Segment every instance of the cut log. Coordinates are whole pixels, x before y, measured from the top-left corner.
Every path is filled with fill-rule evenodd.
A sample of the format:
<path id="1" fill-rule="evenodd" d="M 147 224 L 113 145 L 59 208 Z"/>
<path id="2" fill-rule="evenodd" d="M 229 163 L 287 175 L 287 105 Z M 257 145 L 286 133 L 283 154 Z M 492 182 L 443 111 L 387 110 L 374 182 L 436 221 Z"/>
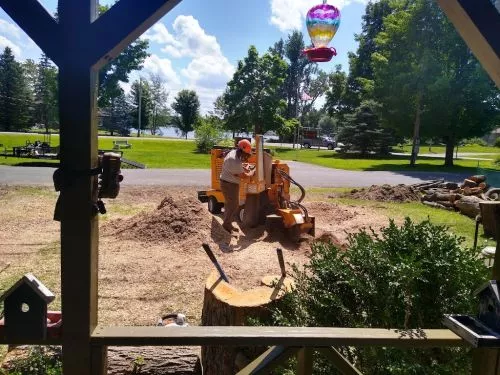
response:
<path id="1" fill-rule="evenodd" d="M 423 201 L 422 203 L 428 206 L 443 209 L 448 210 L 450 211 L 455 209 L 448 207 L 447 207 L 443 205 L 436 202 Z"/>
<path id="2" fill-rule="evenodd" d="M 444 189 L 450 190 L 454 190 L 458 189 L 459 185 L 457 183 L 451 182 L 446 182 L 441 184 L 437 187 Z"/>
<path id="3" fill-rule="evenodd" d="M 478 203 L 483 202 L 481 198 L 474 196 L 465 196 L 455 202 L 455 207 L 463 214 L 472 218 L 475 218 L 480 212 L 480 207 Z"/>
<path id="4" fill-rule="evenodd" d="M 440 204 L 445 207 L 449 207 L 453 209 L 454 209 L 454 202 L 452 201 L 437 201 L 436 203 Z"/>
<path id="5" fill-rule="evenodd" d="M 475 175 L 468 178 L 468 179 L 473 181 L 479 184 L 485 182 L 486 180 L 486 176 L 484 175 Z"/>
<path id="6" fill-rule="evenodd" d="M 285 293 L 291 286 L 291 282 L 286 278 L 274 277 L 276 282 L 266 278 L 265 282 L 274 286 L 270 287 L 263 286 L 244 291 L 240 290 L 219 278 L 217 272 L 212 272 L 206 281 L 202 317 L 202 326 L 240 326 L 248 324 L 249 318 L 264 318 L 268 317 L 270 307 L 274 305 Z M 248 358 L 253 359 L 266 349 L 264 348 L 249 348 L 218 346 L 203 346 L 201 352 L 204 375 L 232 375 L 240 370 L 237 364 L 237 357 L 241 359 L 240 351 Z"/>
<path id="7" fill-rule="evenodd" d="M 108 347 L 108 375 L 136 374 L 153 375 L 201 375 L 200 347 L 146 347 Z M 181 328 L 164 328 L 167 329 L 183 329 Z"/>
<path id="8" fill-rule="evenodd" d="M 469 187 L 474 188 L 472 187 L 477 187 L 478 183 L 477 183 L 474 181 L 469 179 L 465 179 L 461 187 L 464 188 Z"/>
<path id="9" fill-rule="evenodd" d="M 113 375 L 134 374 L 153 375 L 202 375 L 199 347 L 171 347 L 145 346 L 143 347 L 108 347 L 108 352 L 107 375 Z M 17 361 L 27 358 L 31 346 L 19 346 L 10 351 L 6 356 L 0 368 L 9 371 L 13 370 Z M 62 353 L 61 347 L 47 346 L 41 349 L 45 355 L 61 360 Z M 183 329 L 181 328 L 164 328 L 167 329 Z"/>

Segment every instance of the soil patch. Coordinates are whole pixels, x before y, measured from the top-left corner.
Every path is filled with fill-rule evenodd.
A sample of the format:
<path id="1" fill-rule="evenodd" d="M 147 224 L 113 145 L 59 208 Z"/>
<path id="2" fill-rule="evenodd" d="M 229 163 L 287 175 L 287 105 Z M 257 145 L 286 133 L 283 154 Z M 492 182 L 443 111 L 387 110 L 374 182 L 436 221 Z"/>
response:
<path id="1" fill-rule="evenodd" d="M 202 241 L 207 238 L 211 230 L 211 216 L 205 208 L 196 198 L 189 196 L 175 196 L 167 194 L 155 210 L 140 213 L 128 219 L 117 219 L 107 223 L 103 226 L 102 231 L 103 235 L 111 235 L 120 239 L 124 239 L 148 242 L 176 243 L 180 241 L 194 240 Z M 222 231 L 219 237 L 223 236 Z"/>
<path id="2" fill-rule="evenodd" d="M 402 184 L 393 186 L 385 184 L 386 185 L 372 185 L 370 188 L 354 189 L 347 193 L 342 194 L 341 197 L 368 200 L 388 202 L 405 202 L 420 201 L 421 193 L 410 186 L 404 185 Z"/>
<path id="3" fill-rule="evenodd" d="M 232 237 L 222 229 L 222 215 L 210 215 L 206 205 L 198 201 L 195 187 L 170 188 L 154 187 L 132 187 L 124 186 L 116 200 L 106 200 L 107 214 L 100 217 L 99 268 L 99 323 L 106 325 L 154 325 L 162 315 L 175 312 L 185 313 L 189 324 L 195 325 L 200 323 L 204 287 L 207 276 L 215 268 L 200 245 L 205 241 L 210 245 L 232 284 L 242 289 L 248 289 L 259 285 L 262 277 L 268 275 L 279 275 L 280 270 L 275 248 L 283 249 L 287 270 L 291 270 L 291 264 L 301 265 L 308 261 L 311 241 L 332 242 L 341 246 L 346 243 L 348 235 L 368 226 L 377 229 L 387 224 L 387 217 L 370 209 L 317 200 L 304 202 L 310 214 L 316 218 L 316 238 L 306 237 L 299 243 L 292 243 L 284 236 L 269 236 L 262 226 L 250 229 L 241 228 L 236 237 Z M 60 301 L 59 223 L 53 220 L 53 210 L 58 194 L 47 188 L 23 189 L 8 187 L 1 189 L 0 203 L 6 208 L 0 219 L 0 289 L 6 288 L 27 272 L 32 272 L 58 296 L 51 307 L 58 310 Z"/>

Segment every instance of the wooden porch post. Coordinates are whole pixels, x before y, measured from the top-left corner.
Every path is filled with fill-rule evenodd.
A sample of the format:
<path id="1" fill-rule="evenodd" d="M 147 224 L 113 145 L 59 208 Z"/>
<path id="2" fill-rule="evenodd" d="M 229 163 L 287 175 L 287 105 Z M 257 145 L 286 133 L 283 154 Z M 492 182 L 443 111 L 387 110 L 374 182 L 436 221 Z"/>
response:
<path id="1" fill-rule="evenodd" d="M 88 37 L 90 33 L 91 23 L 96 17 L 97 0 L 59 0 L 59 21 L 62 53 L 59 60 L 59 93 L 61 168 L 68 181 L 67 186 L 61 192 L 61 278 L 62 308 L 64 329 L 63 338 L 63 370 L 65 374 L 86 375 L 102 373 L 91 369 L 92 349 L 90 345 L 90 336 L 97 323 L 98 237 L 98 220 L 93 208 L 93 196 L 96 190 L 96 177 L 90 175 L 90 170 L 97 166 L 97 125 L 96 120 L 97 72 L 91 68 L 92 63 L 87 55 Z"/>
<path id="2" fill-rule="evenodd" d="M 472 375 L 496 375 L 500 374 L 500 349 L 483 349 L 475 349 L 473 355 Z M 492 273 L 492 280 L 500 280 L 500 204 L 496 204 L 492 202 L 489 203 L 494 206 L 495 213 L 494 211 L 496 234 L 496 250 Z"/>

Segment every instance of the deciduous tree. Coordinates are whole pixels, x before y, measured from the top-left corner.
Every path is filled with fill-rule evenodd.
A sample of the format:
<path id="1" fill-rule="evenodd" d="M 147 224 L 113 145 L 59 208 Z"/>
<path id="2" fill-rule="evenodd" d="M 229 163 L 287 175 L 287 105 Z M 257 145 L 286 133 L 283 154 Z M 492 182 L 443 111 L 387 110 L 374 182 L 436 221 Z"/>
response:
<path id="1" fill-rule="evenodd" d="M 172 109 L 178 114 L 172 118 L 174 126 L 180 130 L 187 140 L 187 134 L 195 129 L 193 127 L 199 116 L 199 112 L 200 104 L 198 96 L 194 90 L 181 90 L 176 97 L 172 105 Z"/>
<path id="2" fill-rule="evenodd" d="M 247 131 L 253 131 L 257 134 L 262 134 L 269 130 L 278 130 L 284 123 L 284 112 L 286 108 L 286 103 L 282 97 L 282 89 L 286 76 L 287 64 L 276 54 L 267 53 L 262 56 L 259 55 L 255 46 L 251 46 L 248 51 L 248 55 L 243 60 L 239 61 L 237 69 L 227 87 L 223 96 L 226 112 L 226 122 L 234 129 L 238 127 Z"/>

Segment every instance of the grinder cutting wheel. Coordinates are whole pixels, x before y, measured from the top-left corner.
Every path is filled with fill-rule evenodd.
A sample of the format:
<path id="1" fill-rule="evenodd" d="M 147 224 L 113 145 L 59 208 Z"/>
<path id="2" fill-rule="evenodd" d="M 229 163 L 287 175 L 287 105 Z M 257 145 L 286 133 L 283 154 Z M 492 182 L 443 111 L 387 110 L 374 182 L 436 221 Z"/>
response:
<path id="1" fill-rule="evenodd" d="M 223 192 L 227 174 L 223 173 L 226 158 L 231 154 L 230 159 L 235 158 L 237 153 L 246 158 L 230 162 L 239 165 L 239 169 L 235 169 L 233 175 L 235 182 L 238 173 L 238 206 L 237 211 L 241 212 L 240 218 L 244 226 L 254 227 L 265 222 L 268 232 L 277 231 L 285 231 L 294 240 L 303 232 L 314 236 L 315 223 L 314 218 L 308 214 L 307 210 L 301 203 L 305 196 L 305 190 L 290 175 L 289 166 L 279 160 L 273 159 L 269 151 L 263 149 L 263 139 L 262 135 L 256 135 L 256 146 L 252 151 L 248 140 L 238 142 L 235 149 L 229 149 L 222 147 L 214 147 L 211 152 L 211 189 L 206 191 L 198 191 L 198 197 L 201 202 L 207 202 L 209 211 L 214 214 L 219 214 L 224 206 L 226 215 L 235 215 L 234 208 L 234 200 L 228 203 Z M 292 183 L 300 189 L 301 195 L 299 199 L 295 201 L 290 198 L 290 187 Z M 230 199 L 234 199 L 237 190 L 232 186 L 232 195 Z M 227 226 L 226 231 L 231 227 Z"/>

